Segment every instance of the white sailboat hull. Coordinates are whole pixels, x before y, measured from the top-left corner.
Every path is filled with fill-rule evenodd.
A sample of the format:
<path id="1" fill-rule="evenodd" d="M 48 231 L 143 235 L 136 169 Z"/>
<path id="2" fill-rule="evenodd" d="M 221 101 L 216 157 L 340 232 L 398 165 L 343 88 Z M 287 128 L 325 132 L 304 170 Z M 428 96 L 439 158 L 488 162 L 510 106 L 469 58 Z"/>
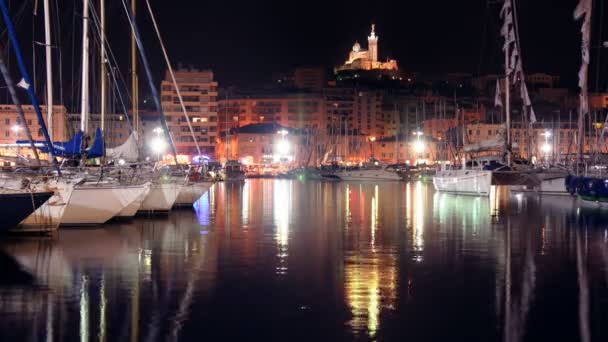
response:
<path id="1" fill-rule="evenodd" d="M 185 206 L 194 204 L 200 197 L 208 191 L 213 184 L 212 182 L 193 182 L 187 184 L 183 186 L 176 200 L 175 205 L 180 206 Z"/>
<path id="2" fill-rule="evenodd" d="M 147 183 L 133 188 L 134 193 L 137 197 L 124 207 L 116 216 L 120 218 L 127 218 L 134 217 L 139 209 L 140 209 L 143 202 L 150 190 L 151 183 Z"/>
<path id="3" fill-rule="evenodd" d="M 433 178 L 433 183 L 436 191 L 466 195 L 483 196 L 488 196 L 490 193 L 492 177 L 492 172 L 484 170 L 449 170 L 445 171 L 438 171 Z"/>
<path id="4" fill-rule="evenodd" d="M 149 192 L 142 204 L 140 210 L 144 212 L 167 211 L 171 210 L 176 201 L 179 194 L 184 185 L 183 184 L 169 183 L 162 183 L 160 184 L 152 184 Z"/>
<path id="5" fill-rule="evenodd" d="M 130 187 L 119 185 L 86 185 L 75 187 L 72 196 L 61 221 L 61 225 L 94 225 L 103 224 L 118 214 L 124 208 L 136 199 L 139 193 Z M 141 187 L 135 189 L 142 191 Z"/>
<path id="6" fill-rule="evenodd" d="M 33 213 L 20 223 L 20 231 L 49 231 L 56 230 L 59 226 L 73 194 L 74 186 L 74 182 L 62 180 L 54 180 L 47 183 L 35 185 L 36 190 L 43 190 L 54 191 L 55 194 L 45 203 Z"/>
<path id="7" fill-rule="evenodd" d="M 401 177 L 397 174 L 393 172 L 388 171 L 381 169 L 372 169 L 368 170 L 351 170 L 339 171 L 333 174 L 335 176 L 344 181 L 400 181 Z"/>

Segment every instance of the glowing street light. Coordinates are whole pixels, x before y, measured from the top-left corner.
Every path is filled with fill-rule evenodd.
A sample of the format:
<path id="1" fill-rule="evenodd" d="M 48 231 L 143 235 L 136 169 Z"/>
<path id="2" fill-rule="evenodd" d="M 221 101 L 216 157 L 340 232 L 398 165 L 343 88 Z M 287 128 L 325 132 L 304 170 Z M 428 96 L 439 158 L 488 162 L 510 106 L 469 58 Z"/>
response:
<path id="1" fill-rule="evenodd" d="M 551 152 L 552 148 L 550 144 L 548 143 L 544 143 L 541 148 L 542 150 L 545 154 L 549 154 Z"/>
<path id="2" fill-rule="evenodd" d="M 289 142 L 285 140 L 282 140 L 278 142 L 277 147 L 277 152 L 280 154 L 278 155 L 284 156 L 288 154 L 290 150 L 290 146 Z"/>
<path id="3" fill-rule="evenodd" d="M 16 124 L 12 126 L 11 129 L 13 132 L 18 133 L 22 131 L 23 129 L 24 128 L 20 125 Z"/>
<path id="4" fill-rule="evenodd" d="M 157 137 L 152 140 L 150 146 L 153 152 L 157 153 L 157 159 L 160 160 L 160 156 L 166 149 L 167 145 L 163 138 Z"/>
<path id="5" fill-rule="evenodd" d="M 419 154 L 423 153 L 425 149 L 425 145 L 424 141 L 420 140 L 416 140 L 413 145 L 413 148 L 416 153 Z"/>

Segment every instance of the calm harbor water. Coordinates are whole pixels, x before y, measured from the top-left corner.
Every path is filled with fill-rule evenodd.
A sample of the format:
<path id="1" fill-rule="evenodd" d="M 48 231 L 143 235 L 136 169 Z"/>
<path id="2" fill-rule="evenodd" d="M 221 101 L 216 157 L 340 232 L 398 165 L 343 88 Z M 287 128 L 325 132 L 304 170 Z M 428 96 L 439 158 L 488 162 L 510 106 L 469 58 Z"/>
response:
<path id="1" fill-rule="evenodd" d="M 337 341 L 341 340 L 480 341 L 607 341 L 608 335 L 608 213 L 580 207 L 569 198 L 540 198 L 533 196 L 512 196 L 504 189 L 497 189 L 488 199 L 435 193 L 432 186 L 419 183 L 392 183 L 374 184 L 303 182 L 284 180 L 249 180 L 245 183 L 218 183 L 189 210 L 174 211 L 167 217 L 140 217 L 131 222 L 114 223 L 98 228 L 60 230 L 55 238 L 10 238 L 0 241 L 0 341 L 63 341 L 67 340 L 128 341 L 278 340 Z"/>

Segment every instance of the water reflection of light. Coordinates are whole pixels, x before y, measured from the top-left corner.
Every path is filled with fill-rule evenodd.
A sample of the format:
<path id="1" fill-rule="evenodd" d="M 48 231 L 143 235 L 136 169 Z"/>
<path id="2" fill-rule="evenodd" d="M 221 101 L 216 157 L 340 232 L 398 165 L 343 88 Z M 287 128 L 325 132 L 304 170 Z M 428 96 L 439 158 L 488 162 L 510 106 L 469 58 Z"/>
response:
<path id="1" fill-rule="evenodd" d="M 493 216 L 499 216 L 499 203 L 501 188 L 496 186 L 491 186 L 490 191 L 489 197 L 490 201 L 490 214 Z M 516 195 L 517 196 L 518 203 L 521 203 L 521 198 L 522 194 L 521 193 Z"/>
<path id="2" fill-rule="evenodd" d="M 422 259 L 422 254 L 424 247 L 424 240 L 423 236 L 424 228 L 424 204 L 425 204 L 423 191 L 423 187 L 422 182 L 418 181 L 415 187 L 415 197 L 413 202 L 414 208 L 413 226 L 412 233 L 413 249 L 416 253 L 415 260 L 421 263 Z"/>
<path id="3" fill-rule="evenodd" d="M 397 297 L 397 283 L 396 258 L 394 254 L 370 252 L 371 254 L 362 256 L 358 254 L 347 257 L 345 267 L 345 288 L 346 300 L 351 310 L 352 318 L 348 323 L 355 334 L 366 332 L 371 338 L 375 337 L 380 325 L 380 315 L 382 309 L 394 310 Z"/>
<path id="4" fill-rule="evenodd" d="M 86 276 L 82 274 L 80 285 L 80 300 L 79 304 L 80 308 L 80 337 L 81 341 L 85 342 L 89 341 L 89 324 L 89 307 L 88 284 L 88 280 Z"/>
<path id="5" fill-rule="evenodd" d="M 206 226 L 210 224 L 210 214 L 211 210 L 210 197 L 213 198 L 213 191 L 210 189 L 207 193 L 203 194 L 193 205 L 197 219 L 200 225 Z"/>
<path id="6" fill-rule="evenodd" d="M 152 250 L 148 249 L 145 249 L 142 251 L 143 255 L 143 270 L 142 275 L 145 275 L 148 280 L 151 275 L 152 257 Z"/>
<path id="7" fill-rule="evenodd" d="M 375 246 L 375 236 L 377 228 L 378 212 L 378 185 L 376 185 L 374 189 L 374 196 L 372 197 L 371 204 L 371 245 L 373 249 Z"/>
<path id="8" fill-rule="evenodd" d="M 288 247 L 289 233 L 289 218 L 292 200 L 291 183 L 284 181 L 278 181 L 274 183 L 274 190 L 273 197 L 274 201 L 273 205 L 274 213 L 274 221 L 276 228 L 275 238 L 277 243 L 278 249 L 279 266 L 277 266 L 277 274 L 286 274 L 288 268 L 287 265 Z"/>
<path id="9" fill-rule="evenodd" d="M 100 288 L 100 313 L 99 336 L 99 341 L 104 342 L 106 339 L 106 309 L 107 301 L 105 287 L 105 278 L 102 273 Z"/>
<path id="10" fill-rule="evenodd" d="M 241 198 L 242 197 L 241 211 L 241 215 L 243 222 L 245 225 L 249 223 L 249 207 L 250 185 L 247 181 L 243 186 Z"/>
<path id="11" fill-rule="evenodd" d="M 349 184 L 347 184 L 345 190 L 345 219 L 346 225 L 345 223 L 345 228 L 350 228 L 350 225 L 352 221 L 350 203 L 351 198 L 350 193 L 350 188 Z"/>
<path id="12" fill-rule="evenodd" d="M 411 202 L 411 187 L 409 181 L 406 185 L 406 227 L 410 228 L 411 224 L 411 209 L 412 211 Z"/>

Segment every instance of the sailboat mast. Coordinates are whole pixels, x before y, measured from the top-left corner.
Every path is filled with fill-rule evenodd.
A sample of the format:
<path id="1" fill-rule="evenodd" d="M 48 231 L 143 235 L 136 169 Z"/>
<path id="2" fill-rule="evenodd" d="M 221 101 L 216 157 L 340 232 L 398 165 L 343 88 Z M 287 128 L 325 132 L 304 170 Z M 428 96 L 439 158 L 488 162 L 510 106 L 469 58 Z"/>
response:
<path id="1" fill-rule="evenodd" d="M 506 146 L 507 162 L 507 166 L 511 167 L 511 121 L 510 98 L 510 75 L 509 64 L 510 52 L 509 45 L 507 45 L 504 50 L 505 50 L 505 114 L 506 136 Z"/>
<path id="2" fill-rule="evenodd" d="M 149 1 L 146 0 L 146 4 L 154 27 L 157 34 L 163 55 L 177 95 L 185 118 L 194 143 L 199 156 L 202 154 L 200 148 L 199 143 L 196 136 L 194 131 L 183 100 L 180 89 L 176 80 L 174 72 L 172 67 L 164 44 L 153 12 Z"/>
<path id="3" fill-rule="evenodd" d="M 138 90 L 137 63 L 137 47 L 135 34 L 132 30 L 131 37 L 131 52 L 132 72 L 131 76 L 132 88 L 132 101 L 133 123 L 133 129 L 135 132 L 139 132 L 138 128 L 139 124 L 138 99 L 139 99 Z M 134 21 L 136 17 L 136 0 L 131 0 L 131 11 Z"/>
<path id="4" fill-rule="evenodd" d="M 52 140 L 53 134 L 53 93 L 52 70 L 51 34 L 50 27 L 50 11 L 49 0 L 44 0 L 44 9 L 45 31 L 45 39 L 46 61 L 46 76 L 47 80 L 46 84 L 47 94 L 47 128 Z"/>
<path id="5" fill-rule="evenodd" d="M 579 72 L 579 84 L 580 90 L 579 99 L 578 122 L 578 136 L 577 163 L 583 162 L 583 156 L 585 139 L 584 134 L 584 116 L 589 112 L 587 78 L 588 80 L 589 53 L 590 45 L 592 7 L 592 0 L 581 0 L 574 11 L 574 19 L 577 20 L 583 17 L 583 22 L 581 28 L 582 37 L 581 42 L 581 54 L 582 58 L 581 65 Z"/>
<path id="6" fill-rule="evenodd" d="M 106 58 L 105 43 L 105 0 L 100 0 L 100 35 L 101 41 L 100 50 L 101 66 L 100 64 L 101 92 L 100 97 L 101 105 L 101 109 L 100 113 L 101 117 L 101 123 L 100 128 L 103 134 L 105 131 L 106 102 L 106 66 L 105 62 Z"/>
<path id="7" fill-rule="evenodd" d="M 89 98 L 88 94 L 89 84 L 89 50 L 88 52 L 89 43 L 88 36 L 89 4 L 88 0 L 83 0 L 83 28 L 82 51 L 82 86 L 81 109 L 81 132 L 87 133 L 88 129 L 89 109 Z"/>

